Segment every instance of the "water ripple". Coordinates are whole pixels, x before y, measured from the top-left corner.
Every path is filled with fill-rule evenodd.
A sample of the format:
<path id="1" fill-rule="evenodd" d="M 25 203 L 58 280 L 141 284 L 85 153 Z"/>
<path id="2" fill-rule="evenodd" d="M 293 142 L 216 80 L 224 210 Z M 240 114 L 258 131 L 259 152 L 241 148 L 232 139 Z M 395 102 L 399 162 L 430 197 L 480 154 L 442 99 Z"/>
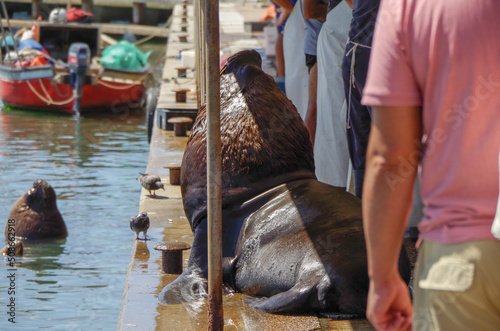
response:
<path id="1" fill-rule="evenodd" d="M 15 201 L 30 188 L 36 178 L 45 179 L 56 190 L 58 207 L 65 221 L 69 234 L 67 239 L 49 243 L 33 243 L 25 246 L 25 255 L 17 260 L 16 287 L 16 320 L 22 330 L 39 329 L 62 330 L 103 330 L 116 329 L 133 235 L 128 224 L 130 217 L 137 214 L 141 187 L 136 180 L 137 174 L 146 168 L 149 148 L 146 137 L 143 114 L 131 114 L 124 120 L 110 116 L 102 118 L 82 118 L 76 121 L 73 117 L 38 114 L 14 111 L 0 111 L 0 219 L 3 226 Z M 2 304 L 8 300 L 6 282 L 0 282 L 0 300 Z M 7 277 L 7 260 L 0 258 L 2 266 L 1 278 Z M 0 318 L 0 330 L 12 327 L 5 318 Z"/>

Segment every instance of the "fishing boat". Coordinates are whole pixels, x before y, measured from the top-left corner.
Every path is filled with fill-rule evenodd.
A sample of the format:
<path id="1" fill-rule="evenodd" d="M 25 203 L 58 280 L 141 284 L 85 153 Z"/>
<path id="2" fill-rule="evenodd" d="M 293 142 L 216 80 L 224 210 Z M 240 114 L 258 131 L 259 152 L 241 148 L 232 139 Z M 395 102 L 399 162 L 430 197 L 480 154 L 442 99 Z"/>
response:
<path id="1" fill-rule="evenodd" d="M 136 70 L 119 69 L 107 67 L 100 63 L 101 49 L 101 30 L 99 25 L 72 23 L 57 24 L 46 22 L 37 22 L 35 27 L 36 33 L 33 40 L 43 47 L 43 52 L 35 49 L 23 49 L 19 51 L 14 43 L 12 51 L 1 54 L 0 73 L 0 99 L 4 105 L 19 109 L 67 113 L 79 115 L 104 112 L 120 112 L 143 107 L 147 89 L 154 84 L 149 63 Z"/>

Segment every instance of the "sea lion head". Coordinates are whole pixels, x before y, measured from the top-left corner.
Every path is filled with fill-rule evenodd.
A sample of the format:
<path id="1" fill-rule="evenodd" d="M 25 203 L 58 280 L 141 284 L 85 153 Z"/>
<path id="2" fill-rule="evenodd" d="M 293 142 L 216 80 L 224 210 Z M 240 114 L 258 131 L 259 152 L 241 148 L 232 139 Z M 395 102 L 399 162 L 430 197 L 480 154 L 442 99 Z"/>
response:
<path id="1" fill-rule="evenodd" d="M 12 236 L 26 240 L 34 240 L 52 238 L 63 238 L 67 236 L 67 230 L 62 217 L 57 207 L 56 194 L 53 188 L 45 180 L 37 179 L 34 182 L 32 187 L 18 199 L 12 208 L 9 216 L 9 220 L 5 229 L 5 236 L 9 241 Z"/>
<path id="2" fill-rule="evenodd" d="M 220 77 L 220 115 L 222 159 L 222 207 L 243 201 L 272 187 L 298 177 L 314 177 L 314 168 L 313 151 L 308 132 L 295 107 L 275 82 L 273 78 L 261 69 L 261 57 L 255 50 L 244 50 L 230 57 L 222 67 Z M 206 148 L 207 134 L 206 109 L 204 105 L 200 110 L 194 124 L 185 150 L 181 168 L 181 188 L 185 211 L 193 229 L 206 212 Z"/>
<path id="3" fill-rule="evenodd" d="M 56 200 L 56 195 L 54 190 L 46 181 L 39 179 L 35 180 L 31 189 L 27 191 L 25 196 L 26 204 L 29 208 L 37 212 L 40 212 L 46 209 L 57 209 Z"/>

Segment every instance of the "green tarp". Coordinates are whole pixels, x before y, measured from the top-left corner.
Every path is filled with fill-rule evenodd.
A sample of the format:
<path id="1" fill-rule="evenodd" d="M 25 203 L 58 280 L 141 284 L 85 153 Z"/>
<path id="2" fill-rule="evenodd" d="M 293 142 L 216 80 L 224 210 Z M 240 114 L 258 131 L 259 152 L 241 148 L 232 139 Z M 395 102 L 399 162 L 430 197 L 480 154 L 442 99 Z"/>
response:
<path id="1" fill-rule="evenodd" d="M 126 40 L 122 40 L 116 44 L 107 47 L 103 50 L 102 55 L 100 62 L 103 66 L 107 68 L 127 70 L 139 70 L 146 66 L 149 57 L 152 51 L 151 50 L 145 53 L 141 52 L 135 45 Z"/>

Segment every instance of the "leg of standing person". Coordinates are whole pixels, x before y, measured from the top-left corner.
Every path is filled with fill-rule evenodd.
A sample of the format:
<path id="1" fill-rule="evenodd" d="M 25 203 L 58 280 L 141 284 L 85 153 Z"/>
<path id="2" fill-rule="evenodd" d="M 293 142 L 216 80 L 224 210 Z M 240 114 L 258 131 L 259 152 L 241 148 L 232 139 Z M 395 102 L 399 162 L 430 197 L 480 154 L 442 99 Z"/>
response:
<path id="1" fill-rule="evenodd" d="M 366 158 L 366 153 L 370 131 L 371 119 L 371 108 L 361 104 L 362 93 L 366 80 L 370 53 L 370 49 L 365 47 L 356 47 L 351 43 L 346 46 L 346 53 L 342 65 L 342 72 L 343 76 L 348 110 L 346 122 L 349 153 L 352 162 L 355 188 L 355 195 L 360 198 L 362 197 L 362 190 L 364 178 Z M 353 59 L 353 51 L 354 53 L 354 68 L 351 67 Z"/>
<path id="2" fill-rule="evenodd" d="M 309 77 L 308 100 L 308 104 L 306 116 L 304 120 L 306 126 L 309 132 L 311 141 L 314 146 L 316 132 L 317 112 L 317 79 L 318 75 L 317 66 L 316 60 L 309 70 Z M 306 54 L 306 62 L 308 56 Z"/>
<path id="3" fill-rule="evenodd" d="M 297 2 L 301 5 L 300 9 L 305 28 L 305 34 L 303 47 L 303 51 L 305 55 L 305 63 L 308 69 L 308 75 L 305 77 L 308 81 L 308 92 L 307 105 L 304 120 L 306 126 L 309 132 L 311 142 L 314 146 L 314 140 L 315 136 L 317 111 L 316 107 L 317 83 L 317 39 L 325 19 L 307 19 L 304 10 L 304 0 Z"/>
<path id="4" fill-rule="evenodd" d="M 283 36 L 282 32 L 278 31 L 278 35 L 277 37 L 275 49 L 276 63 L 276 77 L 284 77 L 285 75 L 284 52 L 283 54 Z"/>

